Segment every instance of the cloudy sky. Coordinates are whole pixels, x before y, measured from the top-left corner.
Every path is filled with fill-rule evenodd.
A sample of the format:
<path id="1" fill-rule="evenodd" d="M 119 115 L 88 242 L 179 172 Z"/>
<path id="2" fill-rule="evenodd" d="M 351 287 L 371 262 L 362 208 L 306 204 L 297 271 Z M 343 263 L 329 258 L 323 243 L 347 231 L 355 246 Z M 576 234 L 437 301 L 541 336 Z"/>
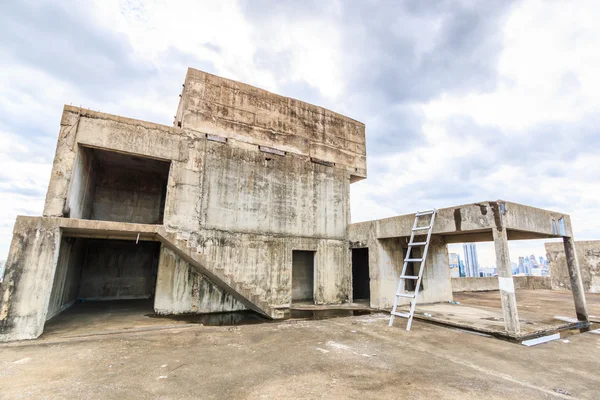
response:
<path id="1" fill-rule="evenodd" d="M 485 200 L 502 199 L 565 212 L 572 215 L 576 239 L 600 239 L 600 156 L 600 50 L 600 9 L 596 1 L 484 1 L 356 0 L 274 1 L 252 0 L 226 1 L 126 0 L 69 1 L 19 0 L 0 3 L 0 260 L 7 256 L 15 215 L 41 215 L 63 104 L 79 105 L 101 111 L 171 125 L 186 69 L 190 66 L 322 106 L 362 121 L 367 125 L 368 179 L 352 186 L 352 215 L 355 222 L 413 212 L 419 209 L 450 206 Z M 526 254 L 544 255 L 543 245 L 538 242 L 513 242 L 511 258 Z M 480 256 L 484 265 L 495 263 L 489 246 L 481 245 Z"/>

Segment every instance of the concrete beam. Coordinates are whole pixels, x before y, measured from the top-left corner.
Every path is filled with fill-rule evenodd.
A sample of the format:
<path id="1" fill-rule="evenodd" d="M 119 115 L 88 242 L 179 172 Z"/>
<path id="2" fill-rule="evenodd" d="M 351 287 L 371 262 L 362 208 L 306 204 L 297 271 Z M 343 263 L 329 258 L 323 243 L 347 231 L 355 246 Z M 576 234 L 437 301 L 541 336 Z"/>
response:
<path id="1" fill-rule="evenodd" d="M 487 201 L 439 209 L 432 235 L 442 235 L 447 243 L 486 241 L 492 240 L 491 230 L 495 228 L 500 217 L 504 220 L 503 224 L 507 230 L 508 239 L 518 240 L 546 238 L 560 238 L 573 235 L 569 215 L 499 200 L 496 201 Z M 399 216 L 351 225 L 374 224 L 378 239 L 410 236 L 415 214 L 408 214 Z"/>

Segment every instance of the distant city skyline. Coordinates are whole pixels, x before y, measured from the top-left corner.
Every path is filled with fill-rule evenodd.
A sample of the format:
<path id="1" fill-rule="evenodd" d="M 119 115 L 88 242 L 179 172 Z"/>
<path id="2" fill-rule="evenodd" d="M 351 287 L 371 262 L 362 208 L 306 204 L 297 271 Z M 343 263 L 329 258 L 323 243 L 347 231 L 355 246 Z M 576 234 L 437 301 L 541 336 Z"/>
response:
<path id="1" fill-rule="evenodd" d="M 482 243 L 474 243 L 452 244 L 448 245 L 449 253 L 449 262 L 452 277 L 464 277 L 497 276 L 497 270 L 495 262 L 486 264 L 479 262 L 479 248 L 489 246 L 489 243 L 484 242 Z M 549 276 L 549 266 L 547 257 L 535 254 L 516 254 L 517 263 L 511 260 L 512 271 L 514 275 L 526 275 Z M 515 257 L 514 250 L 511 255 L 513 260 Z M 459 249 L 462 244 L 462 253 Z M 495 254 L 493 260 L 495 261 Z"/>
<path id="2" fill-rule="evenodd" d="M 518 265 L 519 257 L 529 256 L 532 254 L 539 258 L 540 255 L 546 258 L 547 254 L 546 255 L 545 243 L 552 242 L 563 241 L 559 239 L 539 239 L 535 240 L 527 240 L 509 241 L 509 251 L 511 263 Z M 477 242 L 477 251 L 480 268 L 486 268 L 496 265 L 495 252 L 493 242 Z M 448 244 L 448 252 L 460 254 L 462 260 L 464 258 L 463 243 L 457 243 L 455 244 Z"/>

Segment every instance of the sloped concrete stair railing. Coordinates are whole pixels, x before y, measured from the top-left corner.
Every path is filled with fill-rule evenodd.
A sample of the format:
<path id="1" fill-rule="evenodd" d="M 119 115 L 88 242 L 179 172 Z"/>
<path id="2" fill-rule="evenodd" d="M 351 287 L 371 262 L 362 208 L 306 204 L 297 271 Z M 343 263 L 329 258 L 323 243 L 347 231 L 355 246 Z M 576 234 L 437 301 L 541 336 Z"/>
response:
<path id="1" fill-rule="evenodd" d="M 169 231 L 163 227 L 156 228 L 156 239 L 176 253 L 192 266 L 196 272 L 206 276 L 215 284 L 230 294 L 247 307 L 252 310 L 273 319 L 281 319 L 285 316 L 284 311 L 270 306 L 268 302 L 248 284 L 236 280 L 234 275 L 227 274 L 223 268 L 213 267 L 212 263 L 202 254 L 189 244 L 188 240 L 176 232 Z"/>

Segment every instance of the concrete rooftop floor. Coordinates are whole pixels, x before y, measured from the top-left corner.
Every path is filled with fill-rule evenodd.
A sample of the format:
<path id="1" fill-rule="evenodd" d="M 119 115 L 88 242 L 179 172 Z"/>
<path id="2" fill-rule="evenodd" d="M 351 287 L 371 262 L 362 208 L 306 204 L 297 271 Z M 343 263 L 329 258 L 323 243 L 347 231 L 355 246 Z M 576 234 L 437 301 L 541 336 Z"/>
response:
<path id="1" fill-rule="evenodd" d="M 178 320 L 150 318 L 143 315 L 144 305 L 139 302 L 137 306 L 115 306 L 110 317 L 101 311 L 86 322 L 94 327 L 67 334 L 67 330 L 51 329 L 38 341 L 0 345 L 0 374 L 3 398 L 236 398 L 352 398 L 465 399 L 485 397 L 489 399 L 522 398 L 579 398 L 596 399 L 600 397 L 600 334 L 589 332 L 570 336 L 566 343 L 561 340 L 530 347 L 464 332 L 416 320 L 410 333 L 398 326 L 388 328 L 388 315 L 378 314 L 323 320 L 295 320 L 236 326 L 209 327 Z M 127 320 L 130 329 L 123 329 Z"/>
<path id="2" fill-rule="evenodd" d="M 462 328 L 474 329 L 481 332 L 497 335 L 506 335 L 504 325 L 499 291 L 487 291 L 485 292 L 465 292 L 453 294 L 454 299 L 459 305 L 445 303 L 417 305 L 415 318 L 448 324 Z M 517 290 L 516 295 L 521 331 L 520 339 L 567 328 L 577 322 L 573 298 L 570 291 L 547 290 Z M 600 323 L 600 294 L 587 293 L 586 298 L 591 322 Z M 431 317 L 423 315 L 427 312 Z M 408 311 L 408 306 L 402 308 Z"/>

